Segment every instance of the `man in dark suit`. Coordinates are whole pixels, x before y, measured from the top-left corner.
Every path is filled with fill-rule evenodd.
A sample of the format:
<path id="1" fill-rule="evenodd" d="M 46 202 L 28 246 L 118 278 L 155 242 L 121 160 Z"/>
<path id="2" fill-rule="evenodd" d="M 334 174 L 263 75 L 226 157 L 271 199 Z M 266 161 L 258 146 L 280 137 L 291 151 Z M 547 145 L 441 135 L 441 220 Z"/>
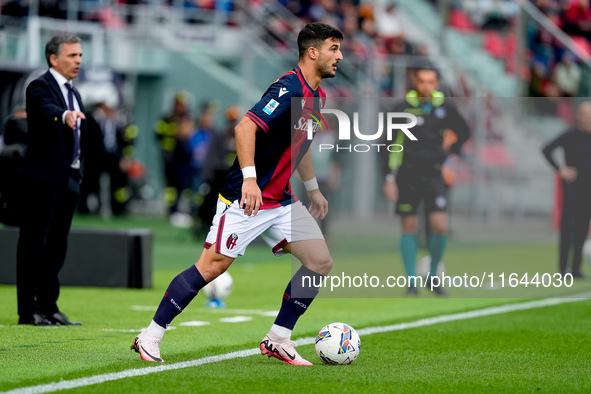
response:
<path id="1" fill-rule="evenodd" d="M 59 310 L 57 303 L 60 287 L 58 274 L 64 263 L 67 249 L 67 240 L 74 211 L 80 194 L 80 165 L 81 155 L 85 150 L 85 136 L 87 129 L 82 101 L 79 94 L 71 85 L 71 80 L 77 76 L 80 69 L 82 51 L 79 37 L 69 35 L 60 35 L 54 37 L 47 43 L 45 53 L 49 68 L 47 72 L 29 84 L 26 91 L 26 102 L 28 130 L 27 151 L 25 156 L 23 172 L 23 195 L 21 209 L 21 225 L 17 253 L 17 288 L 19 324 L 48 325 L 78 325 L 82 323 L 73 323 Z"/>

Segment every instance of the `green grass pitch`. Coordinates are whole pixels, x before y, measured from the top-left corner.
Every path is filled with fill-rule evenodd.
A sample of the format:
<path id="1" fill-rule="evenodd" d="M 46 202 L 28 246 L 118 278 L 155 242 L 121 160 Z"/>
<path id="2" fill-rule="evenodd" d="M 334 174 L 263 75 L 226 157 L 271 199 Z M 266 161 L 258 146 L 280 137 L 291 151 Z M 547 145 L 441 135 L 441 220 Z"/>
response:
<path id="1" fill-rule="evenodd" d="M 415 392 L 591 392 L 591 333 L 591 300 L 581 300 L 557 305 L 429 325 L 390 332 L 361 336 L 362 348 L 358 359 L 349 366 L 324 366 L 315 354 L 313 345 L 299 346 L 299 353 L 316 364 L 311 367 L 290 366 L 258 354 L 204 365 L 160 372 L 75 388 L 68 392 L 126 393 L 233 392 L 365 392 L 370 393 Z M 136 369 L 155 368 L 154 364 L 141 361 L 129 348 L 134 336 L 149 323 L 167 285 L 176 274 L 198 258 L 202 246 L 183 231 L 171 228 L 163 220 L 142 218 L 126 219 L 106 223 L 100 220 L 76 218 L 75 225 L 150 227 L 155 232 L 153 289 L 62 288 L 59 307 L 72 318 L 85 322 L 83 327 L 40 328 L 17 325 L 15 286 L 0 286 L 0 392 L 9 390 Z M 274 258 L 266 248 L 254 246 L 230 268 L 235 287 L 225 309 L 213 310 L 204 307 L 205 299 L 200 295 L 173 323 L 174 328 L 165 335 L 161 349 L 167 365 L 256 347 L 274 320 L 270 313 L 277 310 L 291 270 L 289 257 Z M 336 321 L 347 322 L 357 329 L 393 324 L 526 301 L 522 298 L 495 298 L 483 296 L 468 298 L 437 298 L 422 290 L 418 298 L 318 298 L 299 322 L 293 338 L 312 337 L 326 324 Z M 554 265 L 556 244 L 542 243 L 464 245 L 452 240 L 444 260 L 450 268 L 461 271 L 477 258 L 502 266 L 508 255 L 543 265 Z M 385 253 L 371 256 L 400 266 L 399 257 Z M 591 281 L 583 280 L 578 287 L 589 290 Z M 348 257 L 335 252 L 335 264 Z"/>

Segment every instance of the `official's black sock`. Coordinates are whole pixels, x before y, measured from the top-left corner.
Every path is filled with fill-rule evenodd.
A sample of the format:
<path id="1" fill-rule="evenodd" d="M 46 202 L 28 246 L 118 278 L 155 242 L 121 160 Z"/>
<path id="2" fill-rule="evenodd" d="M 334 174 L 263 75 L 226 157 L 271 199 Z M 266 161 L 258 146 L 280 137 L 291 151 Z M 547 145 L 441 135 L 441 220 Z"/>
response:
<path id="1" fill-rule="evenodd" d="M 207 283 L 194 265 L 179 274 L 171 281 L 157 310 L 153 320 L 159 325 L 165 328 L 169 325 L 176 316 L 181 313 L 184 309 Z"/>
<path id="2" fill-rule="evenodd" d="M 319 292 L 319 287 L 324 279 L 325 275 L 321 275 L 302 266 L 294 275 L 286 288 L 284 293 L 281 307 L 275 322 L 276 325 L 292 330 L 300 316 L 305 312 Z"/>

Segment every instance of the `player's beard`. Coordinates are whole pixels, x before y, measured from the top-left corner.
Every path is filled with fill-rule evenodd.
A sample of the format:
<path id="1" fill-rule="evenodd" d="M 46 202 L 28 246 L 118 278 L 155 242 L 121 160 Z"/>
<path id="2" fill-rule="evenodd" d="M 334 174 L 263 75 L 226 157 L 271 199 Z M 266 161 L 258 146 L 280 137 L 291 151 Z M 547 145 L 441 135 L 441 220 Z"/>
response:
<path id="1" fill-rule="evenodd" d="M 322 79 L 335 77 L 336 73 L 337 72 L 332 69 L 332 67 L 334 63 L 330 63 L 330 64 L 324 61 L 324 59 L 322 55 L 320 55 L 317 61 L 317 63 L 321 66 L 319 67 L 320 71 L 320 75 Z"/>

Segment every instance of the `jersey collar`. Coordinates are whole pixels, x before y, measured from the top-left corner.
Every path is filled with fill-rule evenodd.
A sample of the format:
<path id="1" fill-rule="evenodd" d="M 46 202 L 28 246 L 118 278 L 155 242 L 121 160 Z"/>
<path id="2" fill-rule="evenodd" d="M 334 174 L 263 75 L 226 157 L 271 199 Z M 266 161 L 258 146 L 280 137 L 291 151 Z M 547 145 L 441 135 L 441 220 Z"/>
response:
<path id="1" fill-rule="evenodd" d="M 297 74 L 301 76 L 301 78 L 304 82 L 307 87 L 312 93 L 316 93 L 318 89 L 312 89 L 306 80 L 298 64 L 296 66 L 294 69 L 294 70 Z"/>

